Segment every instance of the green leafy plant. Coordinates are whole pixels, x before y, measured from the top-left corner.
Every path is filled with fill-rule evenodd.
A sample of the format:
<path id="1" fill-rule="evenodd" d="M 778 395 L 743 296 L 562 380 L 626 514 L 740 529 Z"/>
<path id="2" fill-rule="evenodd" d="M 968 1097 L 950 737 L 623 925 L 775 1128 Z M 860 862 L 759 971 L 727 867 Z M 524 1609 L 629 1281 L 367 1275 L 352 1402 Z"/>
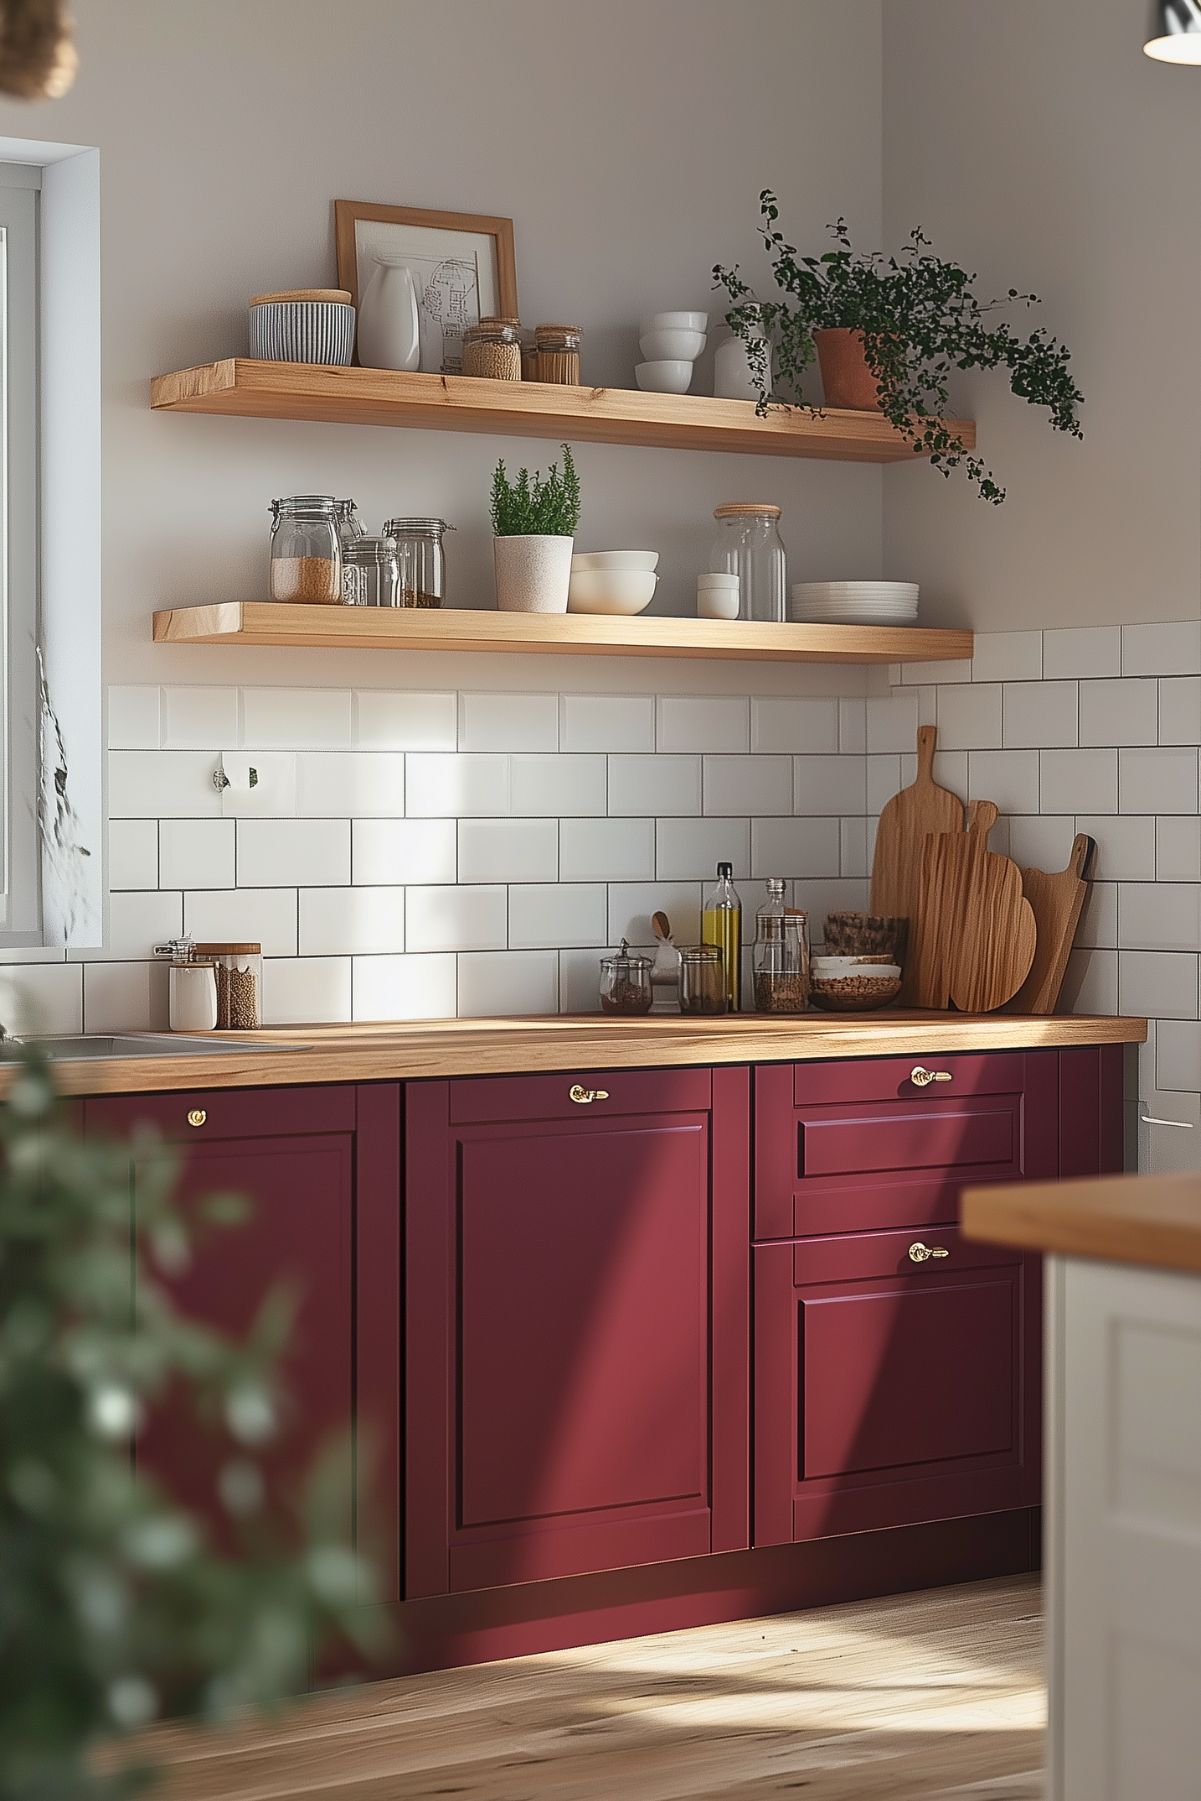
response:
<path id="1" fill-rule="evenodd" d="M 804 379 L 816 355 L 814 331 L 847 327 L 861 334 L 867 363 L 878 383 L 881 411 L 914 448 L 947 476 L 960 465 L 985 500 L 1000 505 L 1006 495 L 982 460 L 967 450 L 960 436 L 945 422 L 952 371 L 1005 369 L 1014 396 L 1047 409 L 1053 429 L 1081 438 L 1078 410 L 1084 400 L 1069 370 L 1070 351 L 1041 327 L 1024 337 L 1007 321 L 992 322 L 990 315 L 1007 306 L 1034 307 L 1039 297 L 1012 288 L 999 299 L 980 299 L 975 290 L 976 276 L 934 254 L 922 229 L 916 228 L 898 256 L 856 253 L 844 218 L 829 228 L 836 247 L 818 256 L 801 256 L 778 228 L 779 208 L 775 194 L 766 189 L 760 194 L 761 234 L 781 298 L 761 302 L 735 267 L 714 266 L 713 275 L 733 303 L 726 320 L 744 345 L 760 391 L 758 412 L 775 403 L 804 402 Z M 776 337 L 776 388 L 769 391 L 764 330 Z"/>
<path id="2" fill-rule="evenodd" d="M 283 1434 L 284 1398 L 273 1371 L 289 1312 L 278 1296 L 268 1301 L 246 1343 L 237 1344 L 180 1315 L 170 1298 L 170 1279 L 187 1267 L 196 1233 L 238 1219 L 242 1204 L 220 1197 L 183 1215 L 173 1201 L 175 1165 L 163 1146 L 139 1164 L 136 1298 L 130 1239 L 129 1148 L 78 1137 L 64 1120 L 46 1067 L 26 1056 L 0 1110 L 0 1795 L 7 1801 L 118 1801 L 150 1779 L 145 1757 L 121 1741 L 159 1716 L 210 1718 L 302 1690 L 312 1643 L 335 1628 L 362 1643 L 360 1605 L 370 1594 L 370 1573 L 347 1543 L 344 1459 L 321 1462 L 294 1525 L 264 1506 L 264 1457 Z M 166 1404 L 209 1432 L 221 1529 L 213 1531 L 129 1458 L 130 1441 L 151 1409 Z"/>
<path id="3" fill-rule="evenodd" d="M 564 442 L 561 474 L 557 463 L 552 463 L 545 475 L 521 467 L 515 481 L 510 481 L 504 460 L 498 461 L 492 480 L 491 515 L 495 536 L 540 535 L 574 537 L 580 517 L 581 503 L 579 479 L 569 446 Z"/>

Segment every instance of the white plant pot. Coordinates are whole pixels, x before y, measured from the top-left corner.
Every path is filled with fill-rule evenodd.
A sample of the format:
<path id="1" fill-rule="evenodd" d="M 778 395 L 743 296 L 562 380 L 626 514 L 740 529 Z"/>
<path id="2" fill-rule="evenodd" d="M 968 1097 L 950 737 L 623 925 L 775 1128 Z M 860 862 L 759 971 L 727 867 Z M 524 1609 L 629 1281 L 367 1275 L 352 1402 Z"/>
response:
<path id="1" fill-rule="evenodd" d="M 574 538 L 548 535 L 519 535 L 494 538 L 494 557 L 498 608 L 505 611 L 561 614 L 567 611 Z"/>
<path id="2" fill-rule="evenodd" d="M 747 347 L 740 337 L 733 335 L 720 344 L 714 355 L 714 396 L 727 398 L 759 400 L 760 385 L 752 369 Z M 766 343 L 766 384 L 769 392 L 772 384 L 772 360 L 771 345 L 766 339 L 766 334 L 756 334 L 759 342 Z"/>
<path id="3" fill-rule="evenodd" d="M 420 363 L 420 324 L 416 289 L 412 271 L 401 263 L 378 260 L 361 299 L 358 316 L 358 348 L 360 365 L 364 367 L 399 370 L 416 370 Z"/>

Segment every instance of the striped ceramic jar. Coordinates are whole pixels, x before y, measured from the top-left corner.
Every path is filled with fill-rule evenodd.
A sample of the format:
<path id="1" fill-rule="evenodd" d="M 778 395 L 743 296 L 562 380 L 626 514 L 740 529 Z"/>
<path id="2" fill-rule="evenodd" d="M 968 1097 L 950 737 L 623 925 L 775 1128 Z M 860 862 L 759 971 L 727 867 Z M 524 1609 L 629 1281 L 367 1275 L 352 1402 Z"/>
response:
<path id="1" fill-rule="evenodd" d="M 261 296 L 251 302 L 249 330 L 250 356 L 255 359 L 338 366 L 350 366 L 354 349 L 355 309 L 348 298 L 334 300 L 280 296 Z"/>

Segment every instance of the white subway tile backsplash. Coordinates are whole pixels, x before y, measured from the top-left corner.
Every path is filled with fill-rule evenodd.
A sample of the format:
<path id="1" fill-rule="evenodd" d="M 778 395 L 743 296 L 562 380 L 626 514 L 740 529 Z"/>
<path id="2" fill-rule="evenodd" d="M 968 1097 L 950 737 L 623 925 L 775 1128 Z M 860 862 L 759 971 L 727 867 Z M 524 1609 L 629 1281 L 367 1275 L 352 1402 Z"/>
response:
<path id="1" fill-rule="evenodd" d="M 350 745 L 352 734 L 352 698 L 349 691 L 326 688 L 244 688 L 242 692 L 243 744 L 257 748 L 302 749 L 336 748 Z"/>
<path id="2" fill-rule="evenodd" d="M 382 887 L 351 888 L 302 888 L 299 893 L 298 948 L 300 957 L 334 958 L 352 954 L 378 954 L 399 952 L 405 950 L 405 889 Z M 349 1002 L 349 967 L 346 976 Z"/>
<path id="3" fill-rule="evenodd" d="M 840 745 L 840 707 L 848 709 L 844 721 L 846 737 L 863 739 L 857 748 L 864 749 L 866 727 L 865 703 L 861 701 L 840 702 L 834 699 L 771 696 L 752 699 L 751 704 L 751 750 L 756 753 L 817 754 L 852 748 L 846 744 Z"/>
<path id="4" fill-rule="evenodd" d="M 901 665 L 901 681 L 906 686 L 915 686 L 937 684 L 944 682 L 966 682 L 971 680 L 971 660 L 957 659 L 945 661 L 908 663 Z"/>
<path id="5" fill-rule="evenodd" d="M 1006 756 L 1023 757 L 1034 753 L 969 752 L 961 751 L 936 751 L 932 772 L 934 782 L 959 796 L 968 794 L 969 774 L 969 757 L 982 756 Z M 915 752 L 899 757 L 899 781 L 902 786 L 913 785 L 917 775 L 917 758 Z"/>
<path id="6" fill-rule="evenodd" d="M 552 1014 L 558 1010 L 558 953 L 553 950 L 514 951 L 464 955 L 458 959 L 459 1012 L 462 1017 L 485 1017 Z"/>
<path id="7" fill-rule="evenodd" d="M 1000 633 L 976 633 L 972 663 L 972 681 L 980 683 L 1023 681 L 1039 681 L 1043 675 L 1043 635 L 1038 630 Z"/>
<path id="8" fill-rule="evenodd" d="M 358 956 L 352 960 L 352 1018 L 357 1021 L 401 1021 L 453 1017 L 456 1011 L 456 958 L 450 954 L 423 955 Z"/>
<path id="9" fill-rule="evenodd" d="M 946 686 L 937 690 L 935 722 L 938 727 L 938 746 L 945 751 L 1000 748 L 1002 744 L 1002 691 L 1000 685 L 976 683 Z"/>
<path id="10" fill-rule="evenodd" d="M 1134 624 L 1122 626 L 1122 675 L 1161 675 L 1170 676 L 1201 673 L 1201 621 L 1190 622 Z"/>
<path id="11" fill-rule="evenodd" d="M 606 811 L 607 776 L 606 758 L 599 754 L 516 754 L 511 759 L 511 811 L 516 816 L 603 815 Z"/>
<path id="12" fill-rule="evenodd" d="M 1125 817 L 1077 815 L 1076 830 L 1092 837 L 1098 845 L 1091 874 L 1094 881 L 1130 881 L 1153 880 L 1156 873 L 1155 819 L 1147 817 Z"/>
<path id="13" fill-rule="evenodd" d="M 159 824 L 155 819 L 114 820 L 108 826 L 108 882 L 110 890 L 154 888 L 158 886 L 158 862 Z"/>
<path id="14" fill-rule="evenodd" d="M 335 955 L 263 960 L 263 1022 L 270 1026 L 338 1023 L 352 1018 L 351 960 L 349 956 Z"/>
<path id="15" fill-rule="evenodd" d="M 747 870 L 750 862 L 750 824 L 746 818 L 704 818 L 700 819 L 661 819 L 657 822 L 656 877 L 662 880 L 714 880 L 718 861 L 731 861 L 737 872 Z"/>
<path id="16" fill-rule="evenodd" d="M 235 688 L 173 686 L 162 689 L 161 724 L 161 743 L 165 749 L 227 749 L 239 743 L 239 721 L 238 692 Z"/>
<path id="17" fill-rule="evenodd" d="M 1059 629 L 1047 630 L 1043 635 L 1043 675 L 1046 679 L 1065 678 L 1087 678 L 1116 676 L 1121 673 L 1121 627 L 1114 626 Z"/>
<path id="18" fill-rule="evenodd" d="M 763 880 L 775 876 L 790 878 L 830 878 L 856 872 L 841 869 L 841 826 L 846 823 L 831 816 L 818 818 L 756 819 L 751 822 L 751 876 Z"/>
<path id="19" fill-rule="evenodd" d="M 866 877 L 869 873 L 867 845 L 867 818 L 845 818 L 840 821 L 840 874 L 845 877 Z"/>
<path id="20" fill-rule="evenodd" d="M 1075 746 L 1078 742 L 1078 688 L 1076 683 L 1068 681 L 1045 681 L 1007 684 L 1004 689 L 1003 712 L 1003 741 L 1005 748 L 1046 748 Z"/>
<path id="21" fill-rule="evenodd" d="M 556 751 L 559 747 L 559 699 L 553 693 L 463 693 L 459 698 L 459 749 L 463 751 Z"/>
<path id="22" fill-rule="evenodd" d="M 565 694 L 560 697 L 560 749 L 569 752 L 652 752 L 655 747 L 655 699 L 647 695 L 626 696 L 593 694 Z"/>
<path id="23" fill-rule="evenodd" d="M 835 748 L 846 754 L 865 755 L 867 750 L 866 700 L 854 699 L 843 699 L 838 702 L 838 738 Z M 815 752 L 822 747 L 815 744 L 807 748 Z"/>
<path id="24" fill-rule="evenodd" d="M 1201 884 L 1159 882 L 1121 884 L 1119 898 L 1119 946 L 1124 949 L 1201 952 Z"/>
<path id="25" fill-rule="evenodd" d="M 914 693 L 902 693 L 887 697 L 869 698 L 866 702 L 866 722 L 867 750 L 870 755 L 890 753 L 908 753 L 914 751 L 919 720 L 918 698 Z M 964 665 L 968 672 L 962 679 L 970 682 L 970 665 Z"/>
<path id="26" fill-rule="evenodd" d="M 158 749 L 160 742 L 160 688 L 156 685 L 115 685 L 109 687 L 107 693 L 107 745 L 110 750 L 131 750 Z"/>
<path id="27" fill-rule="evenodd" d="M 351 828 L 349 818 L 238 821 L 237 828 L 237 854 L 238 886 L 243 889 L 259 887 L 344 885 L 350 883 L 351 857 Z"/>
<path id="28" fill-rule="evenodd" d="M 1077 749 L 1042 751 L 1039 793 L 1043 813 L 1077 813 L 1102 814 L 1116 812 L 1118 799 L 1118 754 L 1114 749 Z"/>
<path id="29" fill-rule="evenodd" d="M 507 891 L 502 885 L 413 888 L 407 896 L 406 943 L 411 952 L 435 952 L 504 948 L 507 942 Z"/>
<path id="30" fill-rule="evenodd" d="M 869 816 L 877 816 L 887 802 L 901 787 L 901 759 L 899 755 L 869 755 L 866 759 L 866 809 Z"/>
<path id="31" fill-rule="evenodd" d="M 1166 817 L 1155 820 L 1155 877 L 1161 881 L 1201 881 L 1201 817 Z"/>
<path id="32" fill-rule="evenodd" d="M 399 753 L 356 751 L 350 752 L 303 753 L 297 756 L 299 815 L 322 818 L 401 817 L 405 811 L 405 756 Z"/>
<path id="33" fill-rule="evenodd" d="M 1201 1021 L 1161 1020 L 1156 1027 L 1156 1082 L 1161 1090 L 1201 1093 Z"/>
<path id="34" fill-rule="evenodd" d="M 1165 745 L 1201 745 L 1201 676 L 1166 678 L 1159 682 L 1159 743 Z"/>
<path id="35" fill-rule="evenodd" d="M 1029 814 L 1039 811 L 1039 753 L 1032 750 L 1013 750 L 993 751 L 984 750 L 969 752 L 966 784 L 950 770 L 940 771 L 936 757 L 935 778 L 957 795 L 966 793 L 970 800 L 983 799 L 992 800 L 1003 814 Z"/>
<path id="36" fill-rule="evenodd" d="M 156 892 L 122 892 L 110 894 L 104 951 L 88 950 L 88 959 L 131 959 L 151 957 L 155 943 L 178 937 L 183 929 L 183 896 L 177 891 Z"/>
<path id="37" fill-rule="evenodd" d="M 509 758 L 502 754 L 458 754 L 416 753 L 408 756 L 406 763 L 406 809 L 409 816 L 455 819 L 466 816 L 503 815 L 508 813 L 510 802 L 510 775 Z"/>
<path id="38" fill-rule="evenodd" d="M 352 824 L 352 880 L 355 885 L 417 885 L 454 883 L 457 871 L 457 822 L 452 819 L 356 819 Z"/>
<path id="39" fill-rule="evenodd" d="M 1080 744 L 1090 746 L 1154 745 L 1157 741 L 1158 719 L 1158 685 L 1152 678 L 1124 678 L 1081 682 L 1080 687 Z"/>
<path id="40" fill-rule="evenodd" d="M 454 751 L 457 745 L 457 697 L 455 693 L 360 690 L 355 695 L 354 718 L 354 742 L 362 749 L 402 751 Z"/>
<path id="41" fill-rule="evenodd" d="M 1083 1014 L 1115 1014 L 1118 1010 L 1118 954 L 1116 950 L 1078 947 L 1070 953 L 1059 1005 L 1061 1011 Z"/>
<path id="42" fill-rule="evenodd" d="M 562 881 L 637 881 L 653 879 L 655 872 L 655 821 L 651 819 L 562 819 L 559 823 L 559 873 Z"/>
<path id="43" fill-rule="evenodd" d="M 701 757 L 694 755 L 671 755 L 659 753 L 652 755 L 613 755 L 608 758 L 608 811 L 610 815 L 653 816 L 659 817 L 695 815 L 701 813 Z M 559 810 L 564 813 L 579 812 L 577 808 L 568 807 Z"/>
<path id="44" fill-rule="evenodd" d="M 563 1014 L 594 1014 L 599 1012 L 599 955 L 596 949 L 564 950 L 559 952 L 559 1007 Z"/>
<path id="45" fill-rule="evenodd" d="M 803 816 L 856 815 L 866 812 L 866 768 L 864 759 L 840 756 L 798 756 L 793 759 L 793 813 Z M 765 812 L 773 809 L 758 807 L 752 811 Z"/>
<path id="46" fill-rule="evenodd" d="M 1097 948 L 1116 948 L 1118 944 L 1118 897 L 1120 890 L 1117 883 L 1090 882 L 1075 941 L 1081 946 Z"/>
<path id="47" fill-rule="evenodd" d="M 1074 817 L 1047 814 L 1042 816 L 1014 815 L 1009 817 L 1010 839 L 1010 856 L 1021 866 L 1050 872 L 1065 868 L 1075 834 Z"/>
<path id="48" fill-rule="evenodd" d="M 26 1034 L 74 1034 L 83 1030 L 83 970 L 79 964 L 48 964 L 44 965 L 11 965 L 0 967 L 0 1019 L 8 1032 L 15 1036 Z"/>
<path id="49" fill-rule="evenodd" d="M 792 758 L 775 755 L 716 755 L 703 758 L 703 808 L 706 815 L 747 816 L 757 813 L 786 815 L 793 811 L 793 777 Z M 836 763 L 839 759 L 832 757 L 819 761 Z"/>
<path id="50" fill-rule="evenodd" d="M 1119 752 L 1119 805 L 1121 813 L 1198 814 L 1199 760 L 1196 748 L 1161 748 L 1148 750 L 1123 750 Z"/>
<path id="51" fill-rule="evenodd" d="M 83 1030 L 92 1033 L 165 1030 L 168 1026 L 168 964 L 137 961 L 89 963 L 83 967 Z"/>
<path id="52" fill-rule="evenodd" d="M 295 956 L 297 948 L 297 894 L 294 888 L 188 892 L 184 897 L 184 928 L 196 941 L 260 942 L 265 956 Z"/>
<path id="53" fill-rule="evenodd" d="M 213 778 L 218 759 L 209 753 L 124 750 L 113 750 L 108 755 L 109 818 L 215 817 L 220 815 L 221 803 Z"/>
<path id="54" fill-rule="evenodd" d="M 825 921 L 829 912 L 850 910 L 859 911 L 866 909 L 868 902 L 868 884 L 866 880 L 844 878 L 798 879 L 793 887 L 793 904 L 807 912 L 811 944 L 823 941 Z"/>
<path id="55" fill-rule="evenodd" d="M 559 874 L 558 823 L 553 819 L 466 819 L 458 821 L 458 880 L 463 883 L 532 882 L 553 882 Z"/>
<path id="56" fill-rule="evenodd" d="M 223 816 L 230 818 L 278 818 L 293 816 L 297 810 L 297 756 L 293 753 L 253 749 L 239 753 L 239 759 L 252 768 L 256 779 L 251 787 L 228 786 L 221 793 L 219 810 Z"/>
<path id="57" fill-rule="evenodd" d="M 625 938 L 632 944 L 652 945 L 655 938 L 650 917 L 657 909 L 667 913 L 675 942 L 680 945 L 698 942 L 700 931 L 700 906 L 703 885 L 699 882 L 611 883 L 608 889 L 609 910 L 608 943 L 616 946 Z M 736 879 L 743 873 L 735 870 Z"/>
<path id="58" fill-rule="evenodd" d="M 1118 1010 L 1125 1014 L 1153 1017 L 1158 1020 L 1177 1019 L 1196 1019 L 1198 1015 L 1198 956 L 1194 954 L 1121 950 L 1119 957 L 1119 979 Z"/>
<path id="59" fill-rule="evenodd" d="M 661 752 L 746 752 L 749 747 L 749 703 L 746 697 L 722 695 L 683 696 L 667 695 L 658 697 L 656 747 Z"/>
<path id="60" fill-rule="evenodd" d="M 214 819 L 184 820 L 164 819 L 158 823 L 159 857 L 159 883 L 163 888 L 194 889 L 235 887 L 237 880 L 235 861 L 235 824 L 234 820 Z"/>
<path id="61" fill-rule="evenodd" d="M 509 893 L 509 947 L 515 949 L 604 946 L 607 942 L 607 888 L 602 884 L 511 885 Z"/>

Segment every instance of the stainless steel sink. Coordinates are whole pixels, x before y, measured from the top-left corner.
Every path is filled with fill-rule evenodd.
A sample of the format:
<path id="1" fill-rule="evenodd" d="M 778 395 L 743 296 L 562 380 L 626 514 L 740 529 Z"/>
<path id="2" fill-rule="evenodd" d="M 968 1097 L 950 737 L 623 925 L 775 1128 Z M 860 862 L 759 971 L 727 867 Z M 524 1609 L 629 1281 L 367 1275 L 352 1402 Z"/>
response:
<path id="1" fill-rule="evenodd" d="M 28 1035 L 7 1042 L 34 1049 L 52 1061 L 127 1059 L 161 1056 L 195 1056 L 292 1051 L 308 1048 L 298 1044 L 246 1043 L 223 1039 L 193 1038 L 176 1034 L 84 1034 L 80 1035 Z"/>

